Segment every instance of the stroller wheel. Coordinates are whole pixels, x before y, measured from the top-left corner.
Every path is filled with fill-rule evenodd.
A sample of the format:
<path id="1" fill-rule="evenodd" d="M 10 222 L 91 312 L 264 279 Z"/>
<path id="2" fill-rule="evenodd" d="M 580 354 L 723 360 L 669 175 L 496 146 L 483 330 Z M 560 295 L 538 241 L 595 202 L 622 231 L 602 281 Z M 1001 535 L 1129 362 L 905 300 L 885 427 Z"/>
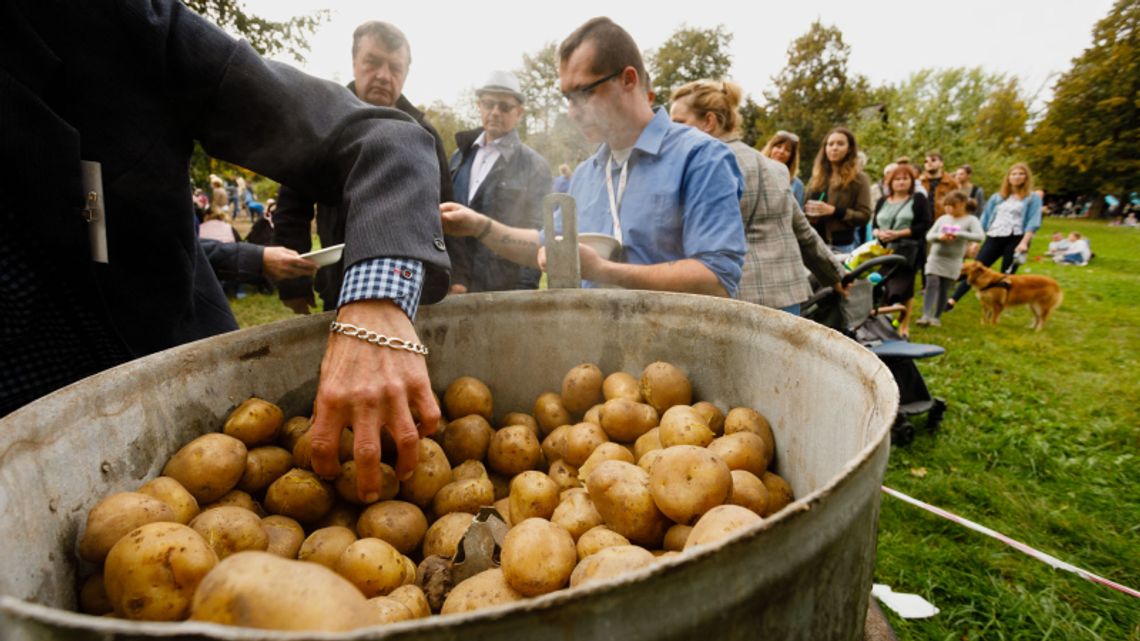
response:
<path id="1" fill-rule="evenodd" d="M 946 400 L 939 398 L 935 398 L 934 403 L 927 416 L 927 429 L 934 430 L 940 426 L 947 408 Z"/>
<path id="2" fill-rule="evenodd" d="M 898 416 L 891 430 L 891 437 L 892 445 L 896 445 L 902 447 L 908 446 L 914 439 L 916 432 L 914 425 L 906 418 L 902 416 Z"/>

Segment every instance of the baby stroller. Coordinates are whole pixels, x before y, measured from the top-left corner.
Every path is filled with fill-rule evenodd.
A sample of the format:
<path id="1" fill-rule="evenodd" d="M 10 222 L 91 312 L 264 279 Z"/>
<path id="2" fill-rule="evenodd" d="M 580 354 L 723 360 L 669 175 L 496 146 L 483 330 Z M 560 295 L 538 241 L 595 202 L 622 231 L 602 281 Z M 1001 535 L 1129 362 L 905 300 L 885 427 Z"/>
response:
<path id="1" fill-rule="evenodd" d="M 869 259 L 844 276 L 844 284 L 851 284 L 849 296 L 845 299 L 830 288 L 819 289 L 801 307 L 801 316 L 841 332 L 868 348 L 880 358 L 893 374 L 898 385 L 900 394 L 900 405 L 891 433 L 892 443 L 901 446 L 909 444 L 915 436 L 915 427 L 911 421 L 914 416 L 926 414 L 927 429 L 936 429 L 941 422 L 947 406 L 944 399 L 932 397 L 914 361 L 944 354 L 944 348 L 936 345 L 912 343 L 901 338 L 886 315 L 874 314 L 884 297 L 885 283 L 891 272 L 907 262 L 903 256 L 887 255 Z M 865 277 L 877 271 L 883 278 L 873 281 Z"/>

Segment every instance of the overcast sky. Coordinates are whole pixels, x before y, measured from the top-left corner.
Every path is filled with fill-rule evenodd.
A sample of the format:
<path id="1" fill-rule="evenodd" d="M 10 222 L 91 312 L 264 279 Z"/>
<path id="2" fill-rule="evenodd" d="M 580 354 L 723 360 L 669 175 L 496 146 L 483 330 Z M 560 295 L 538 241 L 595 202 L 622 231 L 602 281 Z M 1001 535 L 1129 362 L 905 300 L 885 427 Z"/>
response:
<path id="1" fill-rule="evenodd" d="M 660 46 L 681 24 L 708 29 L 722 23 L 731 34 L 732 77 L 758 100 L 785 63 L 787 46 L 817 19 L 839 28 L 851 50 L 849 70 L 869 77 L 874 84 L 903 81 L 911 72 L 930 67 L 974 66 L 1018 76 L 1025 90 L 1047 99 L 1056 75 L 1070 69 L 1072 59 L 1091 44 L 1091 28 L 1112 9 L 1112 0 L 963 0 L 933 3 L 844 0 L 723 2 L 676 1 L 672 0 L 621 2 L 589 0 L 460 2 L 403 0 L 383 2 L 316 0 L 245 0 L 246 6 L 256 14 L 278 19 L 322 9 L 331 9 L 331 17 L 310 40 L 311 50 L 305 63 L 296 65 L 313 75 L 345 83 L 351 80 L 351 33 L 357 25 L 371 18 L 391 22 L 403 30 L 410 40 L 414 60 L 403 92 L 416 104 L 428 104 L 438 99 L 454 106 L 492 70 L 520 68 L 523 53 L 533 53 L 550 41 L 558 42 L 588 18 L 606 14 L 629 31 L 643 51 Z"/>

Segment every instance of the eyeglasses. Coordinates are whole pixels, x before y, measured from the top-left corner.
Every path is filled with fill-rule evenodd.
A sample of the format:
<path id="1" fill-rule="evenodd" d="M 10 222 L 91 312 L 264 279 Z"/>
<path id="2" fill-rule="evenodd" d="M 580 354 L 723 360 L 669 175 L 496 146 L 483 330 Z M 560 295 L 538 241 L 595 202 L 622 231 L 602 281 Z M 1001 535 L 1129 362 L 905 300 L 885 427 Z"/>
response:
<path id="1" fill-rule="evenodd" d="M 498 101 L 491 99 L 483 99 L 478 102 L 482 108 L 489 112 L 493 111 L 497 107 L 501 113 L 508 113 L 514 109 L 518 105 L 509 101 Z"/>
<path id="2" fill-rule="evenodd" d="M 597 80 L 587 85 L 568 91 L 562 92 L 563 97 L 568 104 L 577 106 L 581 106 L 591 97 L 593 92 L 601 85 L 621 75 L 625 68 L 623 68 Z"/>

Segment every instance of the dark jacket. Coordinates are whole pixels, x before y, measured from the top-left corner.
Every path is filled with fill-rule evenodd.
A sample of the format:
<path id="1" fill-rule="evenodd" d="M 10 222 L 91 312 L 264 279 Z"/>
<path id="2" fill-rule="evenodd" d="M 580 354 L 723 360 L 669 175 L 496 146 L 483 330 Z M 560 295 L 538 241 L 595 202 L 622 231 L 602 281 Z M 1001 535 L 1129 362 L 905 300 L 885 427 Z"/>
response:
<path id="1" fill-rule="evenodd" d="M 0 162 L 4 167 L 4 196 L 0 204 L 0 358 L 0 415 L 69 382 L 136 357 L 238 327 L 200 245 L 187 176 L 195 139 L 211 155 L 297 187 L 324 201 L 349 203 L 349 230 L 355 241 L 346 248 L 347 263 L 387 256 L 411 256 L 428 265 L 424 299 L 434 301 L 446 294 L 448 264 L 438 211 L 437 167 L 430 136 L 399 111 L 366 107 L 337 85 L 307 76 L 290 66 L 264 60 L 247 44 L 231 37 L 175 0 L 8 0 L 0 4 Z M 108 265 L 91 261 L 79 159 L 101 162 L 107 221 Z"/>
<path id="2" fill-rule="evenodd" d="M 855 229 L 864 226 L 871 218 L 870 181 L 863 172 L 858 172 L 854 180 L 846 185 L 829 192 L 821 191 L 812 191 L 807 194 L 807 200 L 819 200 L 821 196 L 837 210 L 833 215 L 813 222 L 812 226 L 829 245 L 846 245 L 855 242 Z"/>
<path id="3" fill-rule="evenodd" d="M 274 215 L 273 244 L 281 245 L 305 254 L 312 249 L 311 228 L 314 215 L 317 219 L 317 233 L 323 247 L 344 243 L 346 238 L 345 230 L 346 216 L 341 206 L 316 202 L 290 186 L 282 185 L 278 197 L 277 209 Z M 344 261 L 319 269 L 315 277 L 292 279 L 278 283 L 280 299 L 308 298 L 315 287 L 322 298 L 325 310 L 336 309 L 344 273 Z M 401 94 L 394 107 L 411 117 L 433 137 L 439 172 L 440 203 L 452 200 L 452 185 L 447 170 L 447 160 L 441 136 L 425 118 L 426 116 Z M 458 239 L 447 237 L 445 242 L 453 263 L 459 254 L 456 247 Z M 348 91 L 355 99 L 354 82 L 347 85 Z"/>
<path id="4" fill-rule="evenodd" d="M 477 149 L 474 144 L 484 130 L 480 128 L 456 134 L 457 149 L 451 157 L 450 172 L 456 201 L 509 226 L 530 229 L 542 229 L 542 200 L 551 190 L 552 183 L 549 165 L 538 153 L 520 141 L 517 130 L 513 130 L 498 142 L 502 153 L 472 198 L 468 198 L 471 172 Z M 463 258 L 453 261 L 452 282 L 466 285 L 469 292 L 496 291 L 537 288 L 541 274 L 537 269 L 523 267 L 498 256 L 472 237 L 462 239 L 464 245 Z"/>

